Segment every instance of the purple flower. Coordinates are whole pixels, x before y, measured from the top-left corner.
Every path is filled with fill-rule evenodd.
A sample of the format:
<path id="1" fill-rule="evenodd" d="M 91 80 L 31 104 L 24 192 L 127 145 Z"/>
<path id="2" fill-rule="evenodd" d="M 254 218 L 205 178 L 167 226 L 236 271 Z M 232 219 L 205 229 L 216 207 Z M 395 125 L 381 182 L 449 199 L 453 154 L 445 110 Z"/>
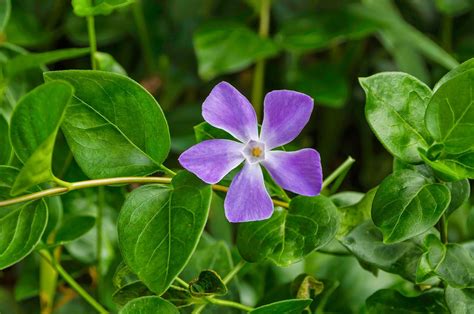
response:
<path id="1" fill-rule="evenodd" d="M 320 193 L 322 182 L 322 172 L 319 153 L 313 149 L 304 149 L 292 152 L 279 151 L 273 149 L 291 142 L 298 135 L 309 120 L 313 107 L 313 99 L 304 94 L 286 90 L 278 90 L 268 93 L 264 100 L 264 119 L 259 137 L 256 113 L 251 104 L 240 92 L 227 82 L 222 82 L 215 86 L 203 104 L 203 117 L 211 125 L 226 131 L 239 141 L 220 139 L 206 140 L 192 147 L 180 155 L 179 161 L 184 168 L 193 173 L 208 184 L 215 184 L 244 161 L 243 169 L 236 175 L 231 184 L 224 203 L 226 217 L 231 222 L 239 222 L 263 220 L 269 218 L 273 211 L 273 203 L 265 187 L 261 166 L 265 167 L 275 182 L 288 191 L 307 196 L 314 196 Z"/>

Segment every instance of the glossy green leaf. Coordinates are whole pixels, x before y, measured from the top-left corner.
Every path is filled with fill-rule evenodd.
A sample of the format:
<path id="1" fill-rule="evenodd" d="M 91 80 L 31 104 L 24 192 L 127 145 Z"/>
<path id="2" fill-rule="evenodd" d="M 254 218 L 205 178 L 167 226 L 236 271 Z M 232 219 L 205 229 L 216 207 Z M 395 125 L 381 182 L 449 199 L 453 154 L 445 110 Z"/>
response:
<path id="1" fill-rule="evenodd" d="M 243 223 L 239 225 L 237 240 L 237 246 L 242 257 L 249 262 L 258 262 L 268 259 L 281 266 L 287 266 L 300 260 L 310 253 L 326 244 L 333 239 L 338 229 L 339 219 L 335 205 L 326 196 L 309 197 L 299 196 L 292 199 L 289 210 L 276 207 L 271 218 L 263 221 Z"/>
<path id="2" fill-rule="evenodd" d="M 117 224 L 120 245 L 122 254 L 126 263 L 151 290 L 158 294 L 162 294 L 169 286 L 185 266 L 196 247 L 207 220 L 211 196 L 211 188 L 187 172 L 181 172 L 173 178 L 172 186 L 150 185 L 136 189 L 129 196 L 123 206 Z M 161 277 L 156 274 L 163 274 Z"/>
<path id="3" fill-rule="evenodd" d="M 397 243 L 389 244 L 384 244 L 382 234 L 371 221 L 366 221 L 355 228 L 346 236 L 341 240 L 342 244 L 347 248 L 360 260 L 371 265 L 390 273 L 394 273 L 414 282 L 418 261 L 424 252 L 421 239 L 416 238 Z"/>
<path id="4" fill-rule="evenodd" d="M 59 228 L 56 233 L 55 240 L 56 243 L 63 243 L 72 241 L 80 237 L 86 233 L 94 227 L 96 221 L 95 217 L 89 216 L 73 216 L 66 219 Z"/>
<path id="5" fill-rule="evenodd" d="M 426 127 L 436 142 L 444 144 L 444 148 L 447 153 L 454 154 L 458 154 L 474 150 L 474 70 L 469 70 L 458 75 L 441 85 L 433 95 L 427 107 L 425 119 Z"/>
<path id="6" fill-rule="evenodd" d="M 376 25 L 371 21 L 362 17 L 355 15 L 349 10 L 344 9 L 342 10 L 334 10 L 310 16 L 305 16 L 290 20 L 284 24 L 276 36 L 276 41 L 285 49 L 292 52 L 301 53 L 322 49 L 338 44 L 347 40 L 359 39 L 368 36 L 376 30 Z M 344 23 L 339 22 L 344 19 Z"/>
<path id="7" fill-rule="evenodd" d="M 338 207 L 338 211 L 341 217 L 340 221 L 341 221 L 339 229 L 337 234 L 338 238 L 342 237 L 346 235 L 354 228 L 358 225 L 367 220 L 371 218 L 371 212 L 372 204 L 377 188 L 374 188 L 369 191 L 357 202 L 351 205 Z"/>
<path id="8" fill-rule="evenodd" d="M 64 82 L 48 82 L 36 88 L 21 99 L 14 111 L 11 118 L 10 137 L 14 150 L 17 156 L 24 164 L 20 172 L 12 189 L 12 196 L 23 192 L 33 185 L 53 180 L 52 168 L 51 164 L 52 160 L 54 145 L 57 133 L 64 118 L 66 109 L 72 97 L 74 91 L 72 86 Z M 41 117 L 36 119 L 31 117 Z"/>
<path id="9" fill-rule="evenodd" d="M 193 280 L 189 284 L 189 290 L 192 295 L 198 297 L 214 295 L 223 295 L 227 294 L 227 287 L 223 282 L 219 274 L 212 270 L 204 270 L 200 272 L 199 277 Z"/>
<path id="10" fill-rule="evenodd" d="M 405 296 L 396 290 L 390 289 L 385 289 L 377 291 L 366 300 L 366 305 L 367 313 L 371 314 L 390 313 L 394 314 L 397 313 L 447 313 L 448 310 L 444 302 L 443 291 L 435 288 L 416 296 Z"/>
<path id="11" fill-rule="evenodd" d="M 171 303 L 159 297 L 155 296 L 145 296 L 133 300 L 128 303 L 121 309 L 119 313 L 122 314 L 152 313 L 169 314 L 179 314 L 178 309 Z"/>
<path id="12" fill-rule="evenodd" d="M 276 313 L 287 314 L 298 314 L 302 313 L 305 308 L 311 304 L 312 300 L 310 299 L 292 299 L 288 300 L 285 300 L 265 305 L 258 307 L 248 313 L 255 314 L 272 314 Z"/>
<path id="13" fill-rule="evenodd" d="M 103 15 L 107 15 L 116 9 L 126 6 L 135 2 L 135 0 L 72 0 L 72 4 L 75 14 L 79 16 Z"/>
<path id="14" fill-rule="evenodd" d="M 474 58 L 472 58 L 464 62 L 447 73 L 438 81 L 433 89 L 433 91 L 438 91 L 436 90 L 445 83 L 447 82 L 456 76 L 463 73 L 474 69 Z"/>
<path id="15" fill-rule="evenodd" d="M 12 149 L 9 136 L 9 128 L 8 123 L 3 116 L 3 115 L 0 114 L 0 165 L 6 165 L 9 161 L 11 156 L 12 150 Z"/>
<path id="16" fill-rule="evenodd" d="M 10 0 L 0 0 L 0 33 L 2 33 L 4 31 L 5 27 L 7 24 L 10 17 L 11 7 L 11 5 Z"/>
<path id="17" fill-rule="evenodd" d="M 111 72 L 124 75 L 127 75 L 127 73 L 123 67 L 113 58 L 113 56 L 107 53 L 100 52 L 96 52 L 94 56 L 95 59 L 99 70 L 104 71 Z"/>
<path id="18" fill-rule="evenodd" d="M 395 72 L 388 72 L 374 75 L 370 77 L 360 79 L 360 83 L 364 89 L 366 94 L 366 98 L 365 113 L 367 121 L 377 137 L 389 152 L 396 157 L 408 163 L 417 163 L 421 161 L 418 151 L 418 146 L 427 150 L 430 137 L 423 122 L 427 104 L 431 95 L 431 90 L 425 84 L 408 74 Z"/>
<path id="19" fill-rule="evenodd" d="M 444 245 L 435 235 L 428 235 L 425 240 L 426 252 L 420 261 L 420 264 L 417 273 L 417 281 L 420 282 L 433 275 L 436 275 L 453 287 L 458 288 L 474 288 L 474 258 L 467 249 L 460 245 L 455 243 L 451 243 Z"/>
<path id="20" fill-rule="evenodd" d="M 5 69 L 7 77 L 12 77 L 20 73 L 30 69 L 35 68 L 52 63 L 64 60 L 80 57 L 88 54 L 90 50 L 87 48 L 72 48 L 70 49 L 64 49 L 40 53 L 36 53 L 22 54 L 15 57 L 9 60 L 6 64 L 6 69 Z"/>
<path id="21" fill-rule="evenodd" d="M 0 269 L 4 269 L 18 262 L 28 255 L 36 246 L 39 242 L 46 227 L 48 219 L 48 212 L 46 204 L 43 200 L 39 200 L 21 203 L 0 208 Z M 2 200 L 10 198 L 10 191 L 16 176 L 18 175 L 18 170 L 14 168 L 6 166 L 0 166 L 0 199 Z"/>
<path id="22" fill-rule="evenodd" d="M 445 185 L 438 183 L 433 183 L 428 179 L 415 171 L 409 170 L 402 170 L 394 173 L 387 177 L 380 185 L 375 195 L 372 206 L 372 218 L 375 224 L 382 232 L 385 243 L 390 243 L 399 242 L 408 239 L 425 232 L 430 228 L 435 225 L 450 203 L 451 198 L 449 190 Z"/>
<path id="23" fill-rule="evenodd" d="M 160 169 L 160 165 L 167 157 L 170 147 L 170 139 L 167 122 L 160 107 L 154 98 L 140 85 L 127 77 L 114 73 L 98 71 L 86 71 L 73 70 L 69 71 L 48 72 L 44 74 L 46 80 L 64 80 L 72 84 L 75 89 L 75 95 L 72 103 L 68 108 L 62 128 L 75 159 L 85 174 L 92 178 L 147 175 Z"/>
<path id="24" fill-rule="evenodd" d="M 445 290 L 445 297 L 447 305 L 451 313 L 456 314 L 468 314 L 474 312 L 474 289 L 470 288 L 471 289 L 460 289 L 454 288 L 448 285 Z"/>
<path id="25" fill-rule="evenodd" d="M 247 67 L 256 61 L 262 59 L 275 55 L 278 51 L 276 45 L 269 39 L 264 39 L 245 26 L 240 24 L 228 23 L 221 22 L 208 24 L 200 28 L 194 35 L 193 41 L 198 63 L 198 70 L 199 74 L 203 79 L 208 80 L 220 75 L 237 72 Z"/>
<path id="26" fill-rule="evenodd" d="M 427 156 L 427 152 L 420 150 L 420 155 L 425 163 L 431 167 L 438 177 L 445 181 L 451 182 L 452 181 L 457 181 L 465 179 L 474 179 L 474 150 L 459 154 L 455 155 L 450 154 L 442 156 L 440 159 L 436 159 L 432 160 Z"/>
<path id="27" fill-rule="evenodd" d="M 447 185 L 450 190 L 451 197 L 451 201 L 446 211 L 447 216 L 451 215 L 451 214 L 468 200 L 470 196 L 471 187 L 468 179 L 447 183 Z"/>
<path id="28" fill-rule="evenodd" d="M 112 298 L 115 304 L 121 306 L 125 305 L 133 300 L 141 297 L 154 295 L 154 293 L 150 291 L 144 283 L 140 281 L 138 281 L 125 285 L 113 293 Z"/>

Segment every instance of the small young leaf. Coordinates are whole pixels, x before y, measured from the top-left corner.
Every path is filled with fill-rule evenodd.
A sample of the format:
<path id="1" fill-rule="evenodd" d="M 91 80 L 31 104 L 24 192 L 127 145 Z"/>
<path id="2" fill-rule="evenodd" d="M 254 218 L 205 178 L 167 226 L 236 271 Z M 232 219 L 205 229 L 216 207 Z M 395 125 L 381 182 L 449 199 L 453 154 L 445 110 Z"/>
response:
<path id="1" fill-rule="evenodd" d="M 0 165 L 4 165 L 8 164 L 9 161 L 11 156 L 12 149 L 9 136 L 9 128 L 8 123 L 4 117 L 0 113 Z"/>
<path id="2" fill-rule="evenodd" d="M 48 212 L 46 204 L 43 199 L 35 201 L 27 202 L 0 208 L 0 270 L 8 267 L 18 262 L 28 255 L 36 246 L 40 241 L 47 224 L 48 218 Z M 2 200 L 10 198 L 10 191 L 18 171 L 17 169 L 6 166 L 0 166 L 0 200 Z"/>
<path id="3" fill-rule="evenodd" d="M 421 159 L 418 153 L 418 147 L 427 149 L 430 141 L 430 137 L 424 125 L 423 120 L 428 102 L 431 95 L 431 90 L 423 83 L 414 77 L 404 73 L 390 72 L 373 75 L 373 76 L 360 79 L 360 83 L 365 91 L 366 97 L 365 115 L 370 126 L 377 137 L 391 154 L 405 162 L 410 163 L 420 163 Z"/>
<path id="4" fill-rule="evenodd" d="M 171 187 L 159 185 L 152 185 L 144 186 L 133 191 L 129 196 L 123 206 L 117 222 L 119 241 L 122 254 L 126 263 L 151 290 L 159 295 L 165 291 L 185 266 L 196 247 L 206 222 L 210 205 L 211 193 L 211 188 L 189 173 L 181 172 L 173 178 Z"/>
<path id="5" fill-rule="evenodd" d="M 63 120 L 64 114 L 73 94 L 73 87 L 69 84 L 65 82 L 50 82 L 39 86 L 22 98 L 15 109 L 11 118 L 10 135 L 11 142 L 17 156 L 25 164 L 20 172 L 12 189 L 12 196 L 21 193 L 30 187 L 37 184 L 52 180 L 54 179 L 51 166 L 53 152 L 56 135 Z"/>
<path id="6" fill-rule="evenodd" d="M 193 41 L 198 63 L 199 75 L 206 80 L 210 80 L 222 74 L 234 73 L 243 69 L 254 63 L 255 61 L 275 55 L 278 51 L 277 46 L 269 39 L 263 39 L 244 25 L 220 22 L 208 24 L 198 30 L 194 35 Z"/>
<path id="7" fill-rule="evenodd" d="M 124 7 L 135 2 L 135 0 L 102 0 L 98 1 L 90 0 L 72 0 L 72 4 L 75 14 L 79 16 L 107 15 L 111 13 L 114 10 L 119 8 Z"/>
<path id="8" fill-rule="evenodd" d="M 44 75 L 46 80 L 65 80 L 75 87 L 75 95 L 72 103 L 68 108 L 62 129 L 76 161 L 87 176 L 94 178 L 147 175 L 160 169 L 160 165 L 167 157 L 170 147 L 170 137 L 167 123 L 162 110 L 156 101 L 146 90 L 133 80 L 118 74 L 100 71 L 86 71 L 72 70 L 70 71 L 46 72 Z"/>
<path id="9" fill-rule="evenodd" d="M 456 155 L 448 154 L 439 159 L 431 160 L 427 155 L 428 153 L 420 149 L 419 153 L 424 162 L 430 166 L 438 177 L 443 180 L 449 182 L 453 181 L 457 181 L 465 179 L 474 179 L 474 149 L 467 152 Z"/>
<path id="10" fill-rule="evenodd" d="M 101 52 L 96 52 L 94 56 L 95 60 L 97 61 L 98 69 L 102 71 L 103 71 L 111 72 L 127 76 L 127 74 L 125 70 L 110 54 Z"/>
<path id="11" fill-rule="evenodd" d="M 341 219 L 340 227 L 337 234 L 338 238 L 342 237 L 346 235 L 355 227 L 365 221 L 371 218 L 371 210 L 373 201 L 377 188 L 373 188 L 364 195 L 357 203 L 350 205 L 346 206 L 338 207 L 338 211 L 340 215 Z"/>
<path id="12" fill-rule="evenodd" d="M 64 60 L 83 56 L 88 54 L 90 50 L 89 48 L 74 48 L 70 49 L 64 49 L 39 53 L 21 54 L 9 60 L 6 64 L 6 77 L 12 77 L 20 73 L 30 69 L 39 67 L 46 64 L 53 63 Z"/>
<path id="13" fill-rule="evenodd" d="M 289 300 L 285 300 L 261 306 L 249 312 L 251 314 L 272 314 L 276 313 L 295 314 L 301 314 L 305 308 L 311 304 L 312 300 L 310 299 L 291 299 Z"/>
<path id="14" fill-rule="evenodd" d="M 55 241 L 57 243 L 64 243 L 72 241 L 80 237 L 86 233 L 94 227 L 96 221 L 95 217 L 89 216 L 72 216 L 65 220 L 62 224 L 58 230 L 56 234 Z"/>
<path id="15" fill-rule="evenodd" d="M 178 309 L 171 303 L 159 297 L 155 296 L 145 296 L 143 297 L 137 298 L 127 303 L 119 312 L 119 314 L 126 314 L 149 313 L 172 314 L 179 314 Z"/>
<path id="16" fill-rule="evenodd" d="M 291 200 L 289 210 L 277 207 L 270 219 L 262 221 L 243 223 L 239 225 L 237 240 L 237 246 L 242 257 L 249 262 L 258 262 L 269 259 L 279 266 L 287 266 L 300 260 L 310 253 L 326 244 L 333 239 L 338 229 L 339 219 L 335 205 L 326 197 L 321 195 L 316 197 L 299 196 Z"/>
<path id="17" fill-rule="evenodd" d="M 204 270 L 200 272 L 199 277 L 195 279 L 189 283 L 189 290 L 192 295 L 198 297 L 208 296 L 213 295 L 223 295 L 227 294 L 227 287 L 223 282 L 219 274 L 212 270 Z"/>
<path id="18" fill-rule="evenodd" d="M 436 223 L 447 208 L 450 202 L 451 198 L 449 190 L 445 185 L 437 183 L 430 182 L 427 178 L 416 172 L 411 170 L 404 170 L 395 172 L 386 178 L 380 185 L 375 195 L 372 206 L 372 218 L 376 226 L 382 231 L 385 243 L 392 243 L 402 241 L 423 233 L 436 224 Z"/>
<path id="19" fill-rule="evenodd" d="M 454 288 L 448 285 L 445 290 L 445 296 L 446 302 L 451 313 L 456 314 L 468 314 L 474 312 L 474 289 L 460 289 Z"/>
<path id="20" fill-rule="evenodd" d="M 459 154 L 470 151 L 474 151 L 474 68 L 457 75 L 440 86 L 434 94 L 429 102 L 426 112 L 425 119 L 426 126 L 428 130 L 437 143 L 442 143 L 446 152 L 450 154 Z"/>
<path id="21" fill-rule="evenodd" d="M 390 289 L 386 289 L 380 290 L 371 295 L 366 301 L 366 305 L 367 313 L 371 314 L 390 313 L 447 313 L 448 309 L 444 303 L 443 291 L 435 288 L 429 291 L 413 297 L 409 297 L 405 296 L 396 290 Z"/>

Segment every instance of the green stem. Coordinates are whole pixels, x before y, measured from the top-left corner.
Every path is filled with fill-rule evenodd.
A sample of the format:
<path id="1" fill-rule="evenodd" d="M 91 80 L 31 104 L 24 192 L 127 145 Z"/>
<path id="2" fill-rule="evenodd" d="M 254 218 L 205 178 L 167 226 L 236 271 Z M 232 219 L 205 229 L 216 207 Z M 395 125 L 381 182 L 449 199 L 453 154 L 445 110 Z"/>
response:
<path id="1" fill-rule="evenodd" d="M 189 284 L 185 281 L 182 279 L 178 277 L 176 277 L 175 281 L 176 281 L 184 287 L 187 288 L 189 288 Z"/>
<path id="2" fill-rule="evenodd" d="M 103 185 L 98 188 L 98 204 L 96 221 L 97 231 L 97 290 L 97 295 L 100 296 L 102 284 L 103 265 L 102 260 L 103 238 L 103 219 L 105 203 L 105 189 Z"/>
<path id="3" fill-rule="evenodd" d="M 350 155 L 343 164 L 342 164 L 324 180 L 322 184 L 322 189 L 324 190 L 325 189 L 334 181 L 341 175 L 347 172 L 355 161 Z"/>
<path id="4" fill-rule="evenodd" d="M 223 281 L 223 283 L 227 285 L 235 276 L 246 264 L 245 260 L 241 260 L 224 278 Z"/>
<path id="5" fill-rule="evenodd" d="M 447 52 L 452 51 L 452 34 L 453 20 L 451 16 L 447 15 L 443 15 L 442 20 L 441 38 L 443 47 Z"/>
<path id="6" fill-rule="evenodd" d="M 137 0 L 133 6 L 133 13 L 134 19 L 137 29 L 143 55 L 144 55 L 145 67 L 145 72 L 149 73 L 155 71 L 155 64 L 151 47 L 150 42 L 151 42 L 147 28 L 144 16 L 142 2 L 141 0 Z"/>
<path id="7" fill-rule="evenodd" d="M 64 269 L 64 268 L 51 257 L 50 253 L 42 249 L 39 253 L 41 257 L 51 264 L 51 265 L 59 274 L 70 286 L 73 289 L 86 301 L 100 313 L 110 313 L 100 304 L 81 287 Z"/>
<path id="8" fill-rule="evenodd" d="M 161 163 L 160 167 L 163 171 L 164 172 L 169 175 L 171 176 L 175 176 L 176 174 L 177 173 L 172 170 L 168 168 L 162 164 Z"/>
<path id="9" fill-rule="evenodd" d="M 254 107 L 257 114 L 257 118 L 260 120 L 262 112 L 263 91 L 264 85 L 265 63 L 265 59 L 261 59 L 256 62 L 254 73 L 252 91 L 252 103 Z M 271 0 L 261 0 L 260 14 L 259 35 L 263 38 L 267 38 L 269 33 L 270 20 L 270 16 Z"/>
<path id="10" fill-rule="evenodd" d="M 51 265 L 47 260 L 41 259 L 40 262 L 40 281 L 39 294 L 41 309 L 41 314 L 48 314 L 53 313 L 54 301 L 56 290 L 58 273 Z"/>
<path id="11" fill-rule="evenodd" d="M 95 16 L 91 15 L 86 17 L 87 21 L 87 25 L 89 38 L 89 42 L 91 53 L 91 65 L 93 70 L 97 70 L 97 63 L 95 57 L 95 55 L 97 51 L 96 37 L 95 30 L 95 24 L 94 17 Z"/>
<path id="12" fill-rule="evenodd" d="M 219 299 L 207 297 L 208 298 L 203 298 L 210 303 L 223 306 L 236 308 L 244 311 L 249 312 L 253 310 L 253 308 L 233 301 Z"/>

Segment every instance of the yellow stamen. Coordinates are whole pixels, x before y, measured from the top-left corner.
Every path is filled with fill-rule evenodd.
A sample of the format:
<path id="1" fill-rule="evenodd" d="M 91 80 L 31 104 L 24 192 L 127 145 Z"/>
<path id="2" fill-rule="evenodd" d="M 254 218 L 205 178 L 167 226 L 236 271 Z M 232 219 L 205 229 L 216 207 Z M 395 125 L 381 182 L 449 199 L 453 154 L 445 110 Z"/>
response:
<path id="1" fill-rule="evenodd" d="M 256 157 L 260 157 L 262 153 L 262 151 L 260 147 L 254 147 L 251 152 L 252 156 Z"/>

